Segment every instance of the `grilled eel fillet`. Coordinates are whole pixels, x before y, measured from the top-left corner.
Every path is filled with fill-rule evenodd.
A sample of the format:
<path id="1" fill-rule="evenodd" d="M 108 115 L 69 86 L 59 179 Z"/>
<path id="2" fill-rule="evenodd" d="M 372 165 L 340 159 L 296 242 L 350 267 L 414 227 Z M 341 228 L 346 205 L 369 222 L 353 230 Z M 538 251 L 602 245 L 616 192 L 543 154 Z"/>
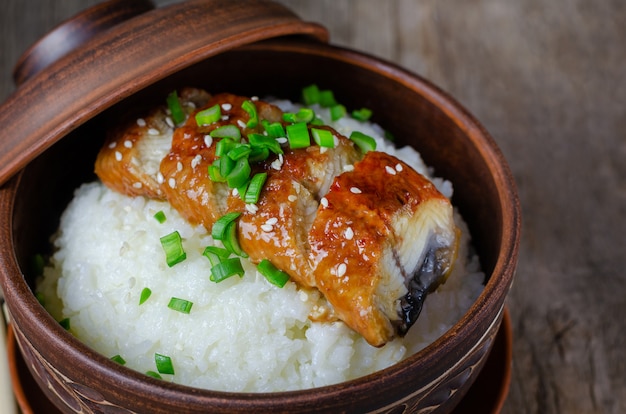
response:
<path id="1" fill-rule="evenodd" d="M 225 213 L 235 211 L 242 212 L 238 224 L 239 243 L 253 263 L 268 258 L 302 287 L 318 289 L 329 303 L 334 315 L 360 334 L 373 346 L 381 346 L 397 335 L 404 335 L 417 318 L 427 294 L 446 280 L 455 258 L 459 238 L 451 204 L 430 181 L 396 158 L 385 153 L 373 151 L 362 153 L 352 141 L 326 126 L 335 136 L 335 148 L 323 148 L 313 144 L 305 149 L 291 149 L 283 143 L 284 154 L 272 156 L 254 166 L 254 171 L 267 171 L 268 177 L 258 202 L 248 206 L 226 184 L 209 180 L 207 170 L 216 158 L 215 145 L 219 138 L 210 139 L 209 132 L 226 124 L 238 125 L 244 138 L 251 133 L 264 133 L 261 124 L 253 128 L 245 127 L 250 115 L 240 107 L 247 98 L 230 94 L 209 95 L 198 89 L 185 89 L 180 92 L 181 103 L 189 116 L 183 126 L 173 127 L 165 107 L 157 107 L 138 122 L 127 124 L 112 131 L 97 158 L 94 169 L 102 182 L 114 190 L 130 196 L 143 196 L 167 200 L 192 224 L 201 224 L 210 230 L 214 222 Z M 216 104 L 222 105 L 222 119 L 210 125 L 197 125 L 193 113 Z M 282 123 L 282 110 L 264 101 L 255 101 L 260 120 Z"/>

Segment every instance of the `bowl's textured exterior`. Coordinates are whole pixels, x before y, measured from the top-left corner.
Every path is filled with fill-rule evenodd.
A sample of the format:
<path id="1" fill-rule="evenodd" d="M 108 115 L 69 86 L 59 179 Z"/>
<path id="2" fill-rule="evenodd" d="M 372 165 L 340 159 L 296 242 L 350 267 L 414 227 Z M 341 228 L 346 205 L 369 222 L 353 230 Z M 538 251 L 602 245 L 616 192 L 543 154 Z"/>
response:
<path id="1" fill-rule="evenodd" d="M 491 349 L 502 318 L 506 297 L 511 285 L 517 260 L 520 232 L 520 209 L 514 184 L 505 161 L 493 140 L 474 118 L 451 98 L 427 81 L 396 66 L 366 55 L 310 39 L 290 38 L 253 43 L 198 59 L 190 65 L 154 77 L 130 96 L 118 96 L 114 104 L 107 100 L 102 108 L 66 130 L 62 139 L 50 146 L 0 189 L 0 281 L 11 316 L 16 338 L 30 370 L 48 397 L 64 412 L 149 413 L 349 412 L 362 413 L 432 412 L 447 413 L 460 401 L 477 376 Z M 119 365 L 85 346 L 60 327 L 38 302 L 32 292 L 36 280 L 28 264 L 33 254 L 49 251 L 48 239 L 58 225 L 60 215 L 78 184 L 92 179 L 95 155 L 104 138 L 103 131 L 123 112 L 143 101 L 163 96 L 174 87 L 195 86 L 214 92 L 224 91 L 257 96 L 271 95 L 297 100 L 301 87 L 314 83 L 333 90 L 337 98 L 349 108 L 370 107 L 375 114 L 373 120 L 390 130 L 400 145 L 412 144 L 437 174 L 451 180 L 455 188 L 454 202 L 467 222 L 487 278 L 484 291 L 466 315 L 450 330 L 430 346 L 396 365 L 366 377 L 328 387 L 293 392 L 260 394 L 228 393 L 194 389 L 153 379 Z M 243 76 L 240 68 L 253 68 Z"/>

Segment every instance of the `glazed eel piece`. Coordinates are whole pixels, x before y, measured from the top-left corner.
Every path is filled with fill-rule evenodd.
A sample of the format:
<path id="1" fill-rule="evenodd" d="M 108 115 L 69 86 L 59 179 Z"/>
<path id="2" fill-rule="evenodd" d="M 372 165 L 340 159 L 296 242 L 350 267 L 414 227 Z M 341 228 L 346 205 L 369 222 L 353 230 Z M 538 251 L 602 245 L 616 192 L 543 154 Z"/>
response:
<path id="1" fill-rule="evenodd" d="M 254 101 L 260 122 L 248 128 L 250 114 L 241 107 L 248 98 L 229 94 L 210 95 L 203 91 L 191 88 L 180 91 L 180 101 L 187 115 L 185 124 L 174 126 L 165 107 L 157 107 L 136 122 L 128 123 L 111 131 L 96 160 L 95 171 L 103 183 L 116 191 L 132 196 L 143 196 L 166 200 L 192 224 L 201 224 L 210 231 L 216 220 L 228 212 L 238 212 L 238 241 L 254 264 L 268 258 L 302 287 L 318 289 L 330 305 L 331 313 L 321 319 L 339 318 L 374 346 L 381 346 L 395 337 L 404 335 L 418 317 L 427 294 L 444 282 L 452 267 L 456 254 L 459 232 L 454 222 L 452 205 L 429 180 L 398 159 L 386 153 L 374 151 L 363 152 L 350 140 L 328 126 L 315 126 L 332 132 L 334 147 L 321 147 L 312 140 L 306 148 L 291 149 L 286 140 L 278 140 L 283 151 L 253 165 L 253 172 L 267 172 L 267 179 L 256 204 L 247 203 L 225 183 L 210 180 L 207 169 L 216 159 L 215 149 L 220 138 L 209 137 L 210 132 L 226 125 L 236 125 L 244 139 L 251 133 L 263 134 L 262 120 L 286 124 L 279 108 L 262 100 Z M 198 125 L 194 116 L 198 111 L 220 105 L 222 117 L 209 125 Z"/>

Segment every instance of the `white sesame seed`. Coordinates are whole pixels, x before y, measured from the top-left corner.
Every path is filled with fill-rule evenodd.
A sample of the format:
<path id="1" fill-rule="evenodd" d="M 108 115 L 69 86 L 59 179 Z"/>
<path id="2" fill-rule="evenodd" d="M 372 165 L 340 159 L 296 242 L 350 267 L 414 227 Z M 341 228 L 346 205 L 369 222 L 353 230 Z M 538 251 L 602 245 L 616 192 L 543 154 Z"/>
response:
<path id="1" fill-rule="evenodd" d="M 171 117 L 167 116 L 169 117 L 166 117 L 165 121 L 170 128 L 174 128 L 175 126 L 175 125 Z"/>
<path id="2" fill-rule="evenodd" d="M 284 160 L 284 158 L 282 154 L 279 154 L 277 159 L 275 160 L 271 163 L 271 167 L 276 170 L 280 170 L 282 167 Z"/>
<path id="3" fill-rule="evenodd" d="M 238 121 L 237 119 L 237 124 L 241 129 L 242 127 L 242 129 L 247 127 L 246 123 L 239 119 Z"/>
<path id="4" fill-rule="evenodd" d="M 385 166 L 385 170 L 388 174 L 392 175 L 396 175 L 396 170 L 393 168 L 389 166 Z"/>
<path id="5" fill-rule="evenodd" d="M 179 160 L 177 163 L 177 171 L 179 172 L 183 170 L 183 165 Z"/>
<path id="6" fill-rule="evenodd" d="M 402 165 L 398 163 L 399 164 L 396 164 L 395 168 L 397 172 L 399 172 L 403 171 L 403 169 Z"/>
<path id="7" fill-rule="evenodd" d="M 237 188 L 233 188 L 231 192 L 232 196 L 236 197 L 237 196 L 239 195 L 238 189 Z"/>
<path id="8" fill-rule="evenodd" d="M 132 148 L 133 144 L 132 141 L 128 140 L 125 140 L 124 143 L 124 147 L 128 148 Z"/>
<path id="9" fill-rule="evenodd" d="M 118 142 L 115 141 L 111 142 L 108 146 L 108 148 L 112 149 L 116 147 L 117 143 Z"/>
<path id="10" fill-rule="evenodd" d="M 251 99 L 253 101 L 258 101 L 259 99 L 259 97 L 257 96 L 252 96 Z"/>
<path id="11" fill-rule="evenodd" d="M 347 240 L 352 240 L 354 236 L 354 232 L 352 228 L 350 227 L 349 227 L 345 230 L 344 235 Z"/>
<path id="12" fill-rule="evenodd" d="M 204 142 L 206 147 L 211 147 L 213 142 L 213 138 L 209 135 L 208 134 L 204 136 Z"/>
<path id="13" fill-rule="evenodd" d="M 295 202 L 297 200 L 297 196 L 292 194 L 288 196 L 288 200 L 291 202 Z"/>
<path id="14" fill-rule="evenodd" d="M 320 204 L 325 208 L 327 208 L 329 204 L 327 198 L 323 197 L 322 197 L 320 201 Z"/>
<path id="15" fill-rule="evenodd" d="M 192 159 L 191 164 L 191 166 L 194 170 L 198 164 L 202 161 L 202 156 L 199 154 Z"/>
<path id="16" fill-rule="evenodd" d="M 196 106 L 195 103 L 191 101 L 190 101 L 186 103 L 187 106 L 191 108 L 194 108 L 195 110 Z"/>
<path id="17" fill-rule="evenodd" d="M 246 210 L 251 213 L 254 214 L 258 211 L 258 206 L 255 204 L 250 203 L 245 205 Z"/>
<path id="18" fill-rule="evenodd" d="M 121 161 L 122 160 L 122 156 L 121 152 L 117 151 L 115 151 L 115 158 L 117 161 Z"/>
<path id="19" fill-rule="evenodd" d="M 281 144 L 286 144 L 288 141 L 289 140 L 285 137 L 280 137 L 276 138 L 276 140 L 279 144 L 283 145 Z"/>
<path id="20" fill-rule="evenodd" d="M 229 119 L 229 116 L 227 115 L 223 115 L 221 118 L 222 121 L 225 121 Z"/>
<path id="21" fill-rule="evenodd" d="M 232 109 L 232 105 L 229 103 L 225 103 L 221 105 L 221 108 L 225 111 L 230 111 Z"/>
<path id="22" fill-rule="evenodd" d="M 137 125 L 141 127 L 145 127 L 146 125 L 146 121 L 142 118 L 138 118 L 136 121 Z"/>
<path id="23" fill-rule="evenodd" d="M 160 135 L 160 131 L 154 128 L 150 128 L 148 131 L 148 134 L 154 136 Z"/>
<path id="24" fill-rule="evenodd" d="M 277 224 L 278 220 L 276 217 L 273 217 L 269 219 L 266 222 L 266 224 L 270 225 L 274 225 Z"/>
<path id="25" fill-rule="evenodd" d="M 350 190 L 350 192 L 354 194 L 359 194 L 363 192 L 359 189 L 360 188 L 355 187 L 351 187 Z"/>
<path id="26" fill-rule="evenodd" d="M 265 232 L 269 232 L 273 231 L 273 227 L 272 225 L 264 224 L 259 227 Z"/>
<path id="27" fill-rule="evenodd" d="M 343 167 L 343 171 L 347 172 L 354 171 L 354 165 L 350 164 L 351 165 L 346 165 Z"/>
<path id="28" fill-rule="evenodd" d="M 345 275 L 347 270 L 347 265 L 344 263 L 342 263 L 338 265 L 336 273 L 338 277 L 341 277 Z"/>
<path id="29" fill-rule="evenodd" d="M 142 187 L 142 183 L 140 182 L 135 182 L 134 184 L 133 182 L 133 187 L 137 189 L 143 188 Z"/>
<path id="30" fill-rule="evenodd" d="M 164 180 L 164 177 L 161 172 L 158 172 L 156 177 L 157 181 L 159 184 L 163 184 Z"/>
<path id="31" fill-rule="evenodd" d="M 169 178 L 168 183 L 168 184 L 172 189 L 176 187 L 176 182 L 174 178 Z"/>

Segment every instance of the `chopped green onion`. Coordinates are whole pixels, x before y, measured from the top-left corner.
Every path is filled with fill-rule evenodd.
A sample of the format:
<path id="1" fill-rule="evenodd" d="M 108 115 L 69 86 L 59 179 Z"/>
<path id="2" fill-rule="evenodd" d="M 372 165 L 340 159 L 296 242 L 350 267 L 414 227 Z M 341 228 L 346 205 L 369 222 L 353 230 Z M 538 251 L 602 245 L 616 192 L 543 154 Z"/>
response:
<path id="1" fill-rule="evenodd" d="M 227 183 L 230 188 L 237 188 L 242 186 L 249 180 L 251 169 L 247 158 L 239 158 L 234 166 L 230 172 L 226 177 Z"/>
<path id="2" fill-rule="evenodd" d="M 242 257 L 247 258 L 248 256 L 239 245 L 237 231 L 237 221 L 232 221 L 227 225 L 222 242 L 225 248 L 229 251 L 234 254 Z"/>
<path id="3" fill-rule="evenodd" d="M 246 125 L 249 128 L 254 128 L 258 125 L 258 121 L 259 121 L 256 107 L 252 101 L 248 100 L 247 100 L 243 102 L 242 107 L 248 114 L 249 115 L 249 119 Z"/>
<path id="4" fill-rule="evenodd" d="M 155 353 L 155 360 L 157 371 L 161 374 L 167 374 L 174 375 L 174 369 L 171 358 L 168 356 L 157 353 Z"/>
<path id="5" fill-rule="evenodd" d="M 150 297 L 152 292 L 151 289 L 150 289 L 146 287 L 141 292 L 140 296 L 139 305 L 140 305 L 146 302 L 149 297 Z"/>
<path id="6" fill-rule="evenodd" d="M 283 121 L 291 123 L 297 123 L 301 122 L 308 123 L 312 121 L 315 117 L 315 113 L 312 109 L 308 108 L 301 108 L 297 113 L 287 112 L 283 114 Z"/>
<path id="7" fill-rule="evenodd" d="M 153 217 L 160 223 L 162 224 L 163 223 L 166 221 L 166 217 L 164 212 L 162 210 L 155 213 Z"/>
<path id="8" fill-rule="evenodd" d="M 261 191 L 265 182 L 267 178 L 267 173 L 256 173 L 252 178 L 243 198 L 244 202 L 248 204 L 255 204 L 258 202 Z"/>
<path id="9" fill-rule="evenodd" d="M 208 258 L 212 266 L 214 266 L 225 260 L 230 256 L 230 252 L 226 249 L 215 246 L 207 246 L 204 251 L 203 255 Z"/>
<path id="10" fill-rule="evenodd" d="M 171 267 L 178 263 L 183 262 L 186 258 L 186 253 L 183 248 L 182 244 L 182 240 L 180 235 L 177 230 L 173 232 L 160 238 L 161 244 L 166 255 L 166 261 L 168 266 Z"/>
<path id="11" fill-rule="evenodd" d="M 230 124 L 228 125 L 224 125 L 217 128 L 211 131 L 209 135 L 214 138 L 230 138 L 238 142 L 241 138 L 241 132 L 237 126 Z"/>
<path id="12" fill-rule="evenodd" d="M 324 91 L 320 91 L 319 98 L 319 104 L 323 107 L 331 107 L 337 105 L 337 101 L 335 100 L 334 93 L 330 90 L 322 90 Z"/>
<path id="13" fill-rule="evenodd" d="M 360 108 L 362 109 L 352 111 L 352 117 L 357 120 L 363 122 L 369 120 L 372 114 L 371 110 L 367 108 Z"/>
<path id="14" fill-rule="evenodd" d="M 311 134 L 315 142 L 321 147 L 334 148 L 335 144 L 334 142 L 334 138 L 333 134 L 329 130 L 323 129 L 311 128 Z"/>
<path id="15" fill-rule="evenodd" d="M 221 119 L 221 111 L 220 106 L 221 105 L 217 104 L 209 108 L 196 113 L 195 118 L 196 122 L 198 126 L 209 125 Z"/>
<path id="16" fill-rule="evenodd" d="M 315 117 L 310 123 L 310 125 L 319 126 L 320 126 L 324 125 L 324 121 L 320 118 L 319 117 Z"/>
<path id="17" fill-rule="evenodd" d="M 276 154 L 283 154 L 283 150 L 277 140 L 273 137 L 266 136 L 259 134 L 253 133 L 248 135 L 248 140 L 250 145 L 254 148 L 267 148 L 271 151 Z"/>
<path id="18" fill-rule="evenodd" d="M 208 174 L 211 181 L 218 182 L 225 182 L 226 178 L 220 174 L 220 166 L 221 164 L 220 159 L 215 159 L 212 165 L 208 166 Z"/>
<path id="19" fill-rule="evenodd" d="M 176 91 L 175 90 L 169 94 L 167 98 L 167 104 L 171 114 L 173 120 L 176 125 L 180 124 L 185 121 L 186 115 L 181 105 Z"/>
<path id="20" fill-rule="evenodd" d="M 224 138 L 217 142 L 215 149 L 215 155 L 218 157 L 222 157 L 228 154 L 228 152 L 234 148 L 239 144 L 232 139 L 228 138 Z"/>
<path id="21" fill-rule="evenodd" d="M 313 84 L 303 88 L 302 93 L 303 102 L 308 106 L 319 103 L 320 97 L 320 90 L 316 84 Z"/>
<path id="22" fill-rule="evenodd" d="M 351 135 L 350 134 L 350 139 L 364 152 L 372 151 L 376 149 L 376 141 L 371 137 L 358 131 L 353 131 Z"/>
<path id="23" fill-rule="evenodd" d="M 168 304 L 168 308 L 182 313 L 189 314 L 191 309 L 193 305 L 193 302 L 186 300 L 174 297 L 172 297 L 169 302 Z"/>
<path id="24" fill-rule="evenodd" d="M 211 273 L 210 280 L 217 283 L 222 281 L 232 276 L 236 275 L 243 276 L 244 270 L 241 264 L 241 259 L 236 257 L 226 259 L 215 265 L 211 269 Z"/>
<path id="25" fill-rule="evenodd" d="M 258 271 L 271 283 L 281 288 L 286 284 L 289 279 L 289 275 L 285 272 L 277 268 L 268 260 L 264 258 L 257 266 Z"/>
<path id="26" fill-rule="evenodd" d="M 262 124 L 269 137 L 276 138 L 285 137 L 285 132 L 283 127 L 281 123 L 277 122 L 271 123 L 270 122 L 266 120 L 261 120 Z"/>
<path id="27" fill-rule="evenodd" d="M 330 110 L 331 119 L 332 121 L 336 121 L 340 119 L 345 116 L 347 112 L 345 106 L 340 104 L 331 107 Z"/>
<path id="28" fill-rule="evenodd" d="M 252 150 L 251 146 L 246 144 L 239 144 L 230 150 L 227 155 L 233 160 L 237 160 L 241 158 L 248 157 Z"/>
<path id="29" fill-rule="evenodd" d="M 163 380 L 162 379 L 161 375 L 154 371 L 147 371 L 145 374 L 148 376 L 161 380 Z"/>
<path id="30" fill-rule="evenodd" d="M 110 358 L 113 361 L 121 365 L 125 365 L 126 363 L 126 361 L 118 354 Z"/>
<path id="31" fill-rule="evenodd" d="M 226 232 L 227 228 L 230 223 L 235 221 L 241 214 L 240 212 L 232 212 L 224 215 L 219 218 L 213 225 L 211 235 L 213 239 L 218 240 L 223 240 L 226 236 Z"/>
<path id="32" fill-rule="evenodd" d="M 65 318 L 61 320 L 60 319 L 59 323 L 65 330 L 69 331 L 70 329 L 70 320 L 69 318 Z"/>
<path id="33" fill-rule="evenodd" d="M 251 146 L 251 151 L 248 158 L 248 159 L 250 163 L 259 162 L 265 160 L 269 157 L 270 150 L 266 147 Z"/>
<path id="34" fill-rule="evenodd" d="M 307 124 L 303 122 L 299 123 L 295 123 L 286 127 L 289 144 L 291 149 L 304 148 L 310 146 L 310 139 Z"/>

